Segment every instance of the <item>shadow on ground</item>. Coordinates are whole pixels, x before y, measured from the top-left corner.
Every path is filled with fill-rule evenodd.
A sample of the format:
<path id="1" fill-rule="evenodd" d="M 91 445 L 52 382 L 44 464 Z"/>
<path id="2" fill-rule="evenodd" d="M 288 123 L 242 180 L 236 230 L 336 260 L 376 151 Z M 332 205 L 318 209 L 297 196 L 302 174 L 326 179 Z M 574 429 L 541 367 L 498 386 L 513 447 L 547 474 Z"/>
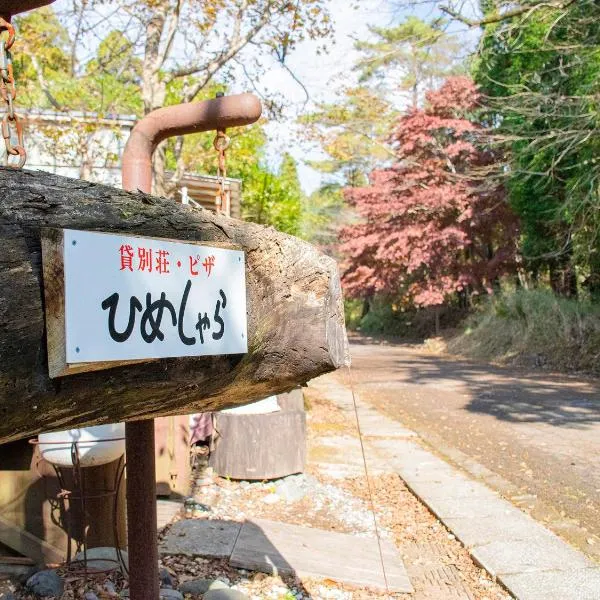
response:
<path id="1" fill-rule="evenodd" d="M 518 423 L 544 423 L 554 426 L 570 428 L 586 428 L 589 424 L 600 423 L 600 382 L 592 380 L 580 381 L 571 376 L 547 373 L 543 371 L 533 372 L 484 364 L 458 358 L 446 358 L 419 351 L 414 344 L 385 343 L 385 349 L 375 355 L 372 351 L 374 339 L 352 338 L 352 355 L 356 357 L 354 370 L 361 385 L 376 385 L 383 387 L 402 385 L 410 385 L 463 394 L 469 397 L 465 409 L 471 412 L 491 415 L 500 420 Z"/>
<path id="2" fill-rule="evenodd" d="M 307 598 L 312 598 L 302 583 L 300 576 L 281 551 L 257 523 L 249 521 L 243 523 L 226 519 L 183 519 L 173 524 L 159 545 L 160 556 L 185 556 L 189 558 L 202 557 L 228 560 L 230 567 L 265 573 L 271 575 L 279 575 L 289 587 L 293 587 Z"/>

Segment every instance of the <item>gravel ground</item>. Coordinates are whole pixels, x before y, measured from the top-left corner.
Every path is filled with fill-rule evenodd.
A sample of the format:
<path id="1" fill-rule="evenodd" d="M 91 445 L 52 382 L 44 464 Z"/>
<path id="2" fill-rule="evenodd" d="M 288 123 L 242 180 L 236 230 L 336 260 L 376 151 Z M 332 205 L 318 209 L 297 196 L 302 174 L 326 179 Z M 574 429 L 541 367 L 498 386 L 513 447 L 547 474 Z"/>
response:
<path id="1" fill-rule="evenodd" d="M 491 580 L 485 572 L 474 565 L 463 547 L 409 491 L 398 476 L 391 472 L 372 477 L 371 483 L 380 535 L 395 542 L 404 559 L 415 590 L 413 595 L 391 594 L 341 585 L 332 580 L 272 576 L 233 568 L 223 559 L 191 558 L 179 556 L 162 556 L 161 566 L 167 570 L 175 587 L 192 579 L 217 579 L 253 599 L 294 600 L 314 599 L 333 600 L 377 600 L 387 598 L 409 598 L 419 600 L 434 597 L 426 595 L 427 578 L 420 580 L 422 561 L 434 560 L 452 575 L 447 583 L 450 595 L 434 599 L 463 598 L 474 600 L 507 600 L 511 597 Z M 309 388 L 306 393 L 307 404 L 309 463 L 305 474 L 268 482 L 238 482 L 213 477 L 201 467 L 195 475 L 195 494 L 186 504 L 179 518 L 216 519 L 242 521 L 248 518 L 261 518 L 364 536 L 373 536 L 374 523 L 364 476 L 333 478 L 323 473 L 322 467 L 328 460 L 321 441 L 337 436 L 356 438 L 355 426 L 345 418 L 335 406 Z M 122 577 L 113 575 L 85 583 L 79 576 L 65 576 L 65 589 L 60 600 L 83 600 L 86 592 L 93 591 L 99 599 L 113 598 L 128 584 Z M 18 600 L 33 600 L 37 597 L 16 590 L 14 598 Z M 160 534 L 167 533 L 170 524 Z"/>
<path id="2" fill-rule="evenodd" d="M 198 517 L 242 521 L 247 518 L 262 518 L 364 536 L 373 536 L 374 523 L 364 476 L 334 479 L 323 474 L 319 467 L 327 458 L 323 453 L 321 440 L 333 436 L 356 436 L 355 426 L 332 404 L 309 388 L 305 393 L 307 401 L 309 458 L 318 455 L 318 464 L 310 458 L 306 474 L 269 482 L 235 482 L 217 478 L 216 485 L 199 488 L 196 499 L 212 509 Z M 412 494 L 397 475 L 388 472 L 371 478 L 380 537 L 393 540 L 405 558 L 410 576 L 411 568 L 409 561 L 421 562 L 423 556 L 416 556 L 412 550 L 417 547 L 435 550 L 435 558 L 451 575 L 447 584 L 453 584 L 456 590 L 449 590 L 448 598 L 470 598 L 474 600 L 508 600 L 511 596 L 491 579 L 488 574 L 473 563 L 467 552 L 455 538 Z M 427 582 L 411 576 L 415 595 L 389 594 L 370 589 L 358 589 L 340 585 L 333 581 L 273 577 L 260 573 L 250 573 L 229 567 L 226 561 L 172 557 L 163 558 L 164 564 L 179 581 L 194 577 L 219 578 L 256 600 L 267 598 L 285 600 L 309 598 L 322 599 L 359 600 L 393 598 L 425 598 Z M 298 499 L 287 500 L 281 489 L 283 483 L 304 496 Z"/>

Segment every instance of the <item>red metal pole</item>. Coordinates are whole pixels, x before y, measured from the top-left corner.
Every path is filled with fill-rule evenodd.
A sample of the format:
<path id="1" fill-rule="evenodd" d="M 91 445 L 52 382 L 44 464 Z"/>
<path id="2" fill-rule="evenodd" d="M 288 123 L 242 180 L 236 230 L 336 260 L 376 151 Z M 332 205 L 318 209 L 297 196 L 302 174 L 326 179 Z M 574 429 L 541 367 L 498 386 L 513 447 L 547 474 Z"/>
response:
<path id="1" fill-rule="evenodd" d="M 159 600 L 159 588 L 157 528 L 154 419 L 126 423 L 127 495 L 127 514 L 130 600 Z"/>
<path id="2" fill-rule="evenodd" d="M 159 600 L 155 458 L 154 419 L 126 423 L 127 496 L 129 573 L 130 600 Z M 151 193 L 152 175 L 152 155 L 159 142 L 169 137 L 254 123 L 261 115 L 261 103 L 253 94 L 241 94 L 202 102 L 166 107 L 151 112 L 138 122 L 132 131 L 123 154 L 122 167 L 123 189 Z"/>

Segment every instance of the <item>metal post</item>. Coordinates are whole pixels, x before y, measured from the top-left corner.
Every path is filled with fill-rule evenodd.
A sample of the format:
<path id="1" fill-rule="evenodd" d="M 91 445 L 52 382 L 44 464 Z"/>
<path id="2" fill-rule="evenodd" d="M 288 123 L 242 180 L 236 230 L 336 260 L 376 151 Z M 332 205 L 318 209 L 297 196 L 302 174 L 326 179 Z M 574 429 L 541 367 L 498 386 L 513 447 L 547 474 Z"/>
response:
<path id="1" fill-rule="evenodd" d="M 127 497 L 129 571 L 130 600 L 159 600 L 158 558 L 154 419 L 126 423 Z M 261 113 L 261 102 L 250 93 L 201 102 L 161 108 L 150 113 L 140 120 L 131 132 L 123 155 L 122 168 L 122 181 L 124 190 L 150 193 L 152 181 L 152 155 L 159 142 L 169 137 L 208 130 L 249 124 L 257 121 Z"/>
<path id="2" fill-rule="evenodd" d="M 159 600 L 158 554 L 157 541 L 157 520 L 154 419 L 140 421 L 126 422 L 127 495 L 129 578 L 130 600 Z"/>

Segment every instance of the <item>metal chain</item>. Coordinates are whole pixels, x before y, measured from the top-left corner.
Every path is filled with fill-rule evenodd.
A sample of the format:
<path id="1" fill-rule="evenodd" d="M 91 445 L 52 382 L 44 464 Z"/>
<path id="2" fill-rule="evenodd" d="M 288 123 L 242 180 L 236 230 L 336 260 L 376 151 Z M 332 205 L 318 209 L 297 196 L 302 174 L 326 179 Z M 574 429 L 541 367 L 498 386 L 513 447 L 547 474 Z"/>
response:
<path id="1" fill-rule="evenodd" d="M 1 129 L 6 149 L 6 166 L 19 169 L 23 167 L 27 158 L 24 141 L 22 121 L 14 111 L 14 101 L 17 95 L 15 81 L 13 72 L 12 55 L 10 51 L 15 39 L 15 31 L 13 26 L 6 20 L 0 17 L 0 35 L 7 31 L 7 36 L 0 37 L 0 96 L 6 105 L 6 111 L 1 122 Z M 11 163 L 11 158 L 17 161 Z"/>
<path id="2" fill-rule="evenodd" d="M 227 193 L 225 189 L 226 169 L 226 151 L 230 143 L 230 138 L 225 134 L 225 130 L 218 130 L 215 138 L 213 144 L 218 154 L 218 163 L 217 174 L 219 186 L 219 191 L 217 197 L 217 212 L 227 214 L 229 207 Z"/>

